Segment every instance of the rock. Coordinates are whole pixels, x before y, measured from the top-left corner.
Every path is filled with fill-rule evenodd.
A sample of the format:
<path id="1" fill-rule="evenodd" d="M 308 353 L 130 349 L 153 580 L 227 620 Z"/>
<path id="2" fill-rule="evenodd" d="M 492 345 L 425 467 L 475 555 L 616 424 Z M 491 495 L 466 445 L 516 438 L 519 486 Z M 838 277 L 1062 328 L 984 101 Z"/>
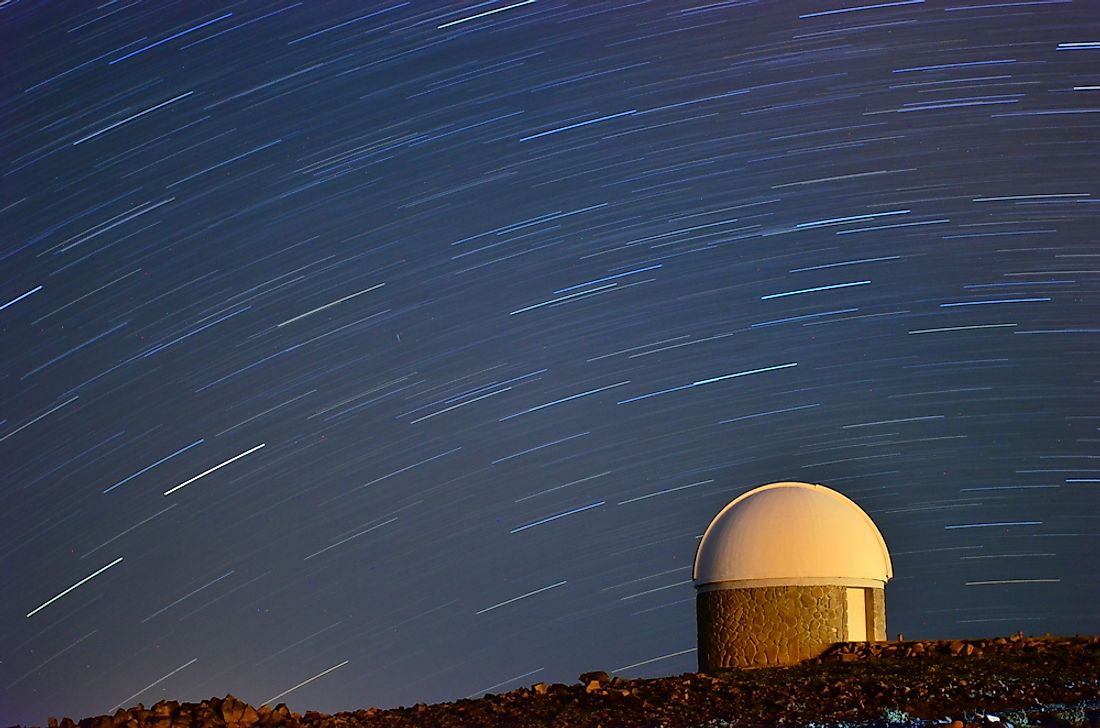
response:
<path id="1" fill-rule="evenodd" d="M 215 709 L 213 701 L 203 701 L 193 708 L 195 722 L 203 726 L 212 725 L 216 723 L 225 723 L 220 715 Z"/>
<path id="2" fill-rule="evenodd" d="M 815 715 L 856 718 L 882 714 L 882 705 L 913 715 L 936 703 L 938 715 L 974 716 L 969 723 L 946 718 L 940 725 L 968 728 L 1009 724 L 1008 714 L 998 722 L 994 716 L 973 710 L 983 701 L 1025 701 L 1030 697 L 1048 704 L 1079 701 L 1091 695 L 1100 663 L 1100 636 L 1073 638 L 1037 638 L 910 641 L 903 643 L 835 643 L 806 665 L 811 672 L 820 670 L 824 679 L 808 687 L 800 677 L 781 671 L 728 670 L 712 675 L 690 672 L 661 678 L 629 680 L 600 671 L 584 674 L 582 684 L 541 683 L 478 699 L 384 710 L 380 708 L 330 715 L 310 710 L 301 717 L 283 705 L 254 708 L 231 695 L 195 703 L 161 702 L 146 711 L 142 705 L 78 722 L 52 720 L 47 728 L 367 728 L 419 726 L 536 726 L 555 718 L 559 725 L 619 726 L 632 725 L 711 725 L 698 722 L 717 715 L 745 714 L 737 725 L 803 725 Z M 955 655 L 926 670 L 924 662 L 904 662 L 901 657 Z M 1084 710 L 1085 724 L 1100 727 L 1100 710 Z M 1052 714 L 1041 716 L 1042 725 L 1069 725 Z M 1051 682 L 1050 670 L 1069 670 Z M 984 653 L 983 665 L 970 660 Z M 832 664 L 836 662 L 861 662 L 858 666 Z"/>
<path id="3" fill-rule="evenodd" d="M 605 683 L 610 681 L 610 676 L 604 671 L 593 671 L 591 672 L 582 673 L 579 677 L 579 681 L 583 684 L 587 684 L 593 681 L 597 681 L 601 683 Z"/>
<path id="4" fill-rule="evenodd" d="M 220 711 L 227 728 L 249 728 L 259 721 L 259 715 L 253 707 L 230 694 L 221 702 Z"/>
<path id="5" fill-rule="evenodd" d="M 239 719 L 243 716 L 245 707 L 244 703 L 231 694 L 227 694 L 220 706 L 220 713 L 227 726 L 235 727 Z"/>
<path id="6" fill-rule="evenodd" d="M 50 716 L 47 722 L 49 728 L 58 728 L 58 721 L 56 717 Z"/>

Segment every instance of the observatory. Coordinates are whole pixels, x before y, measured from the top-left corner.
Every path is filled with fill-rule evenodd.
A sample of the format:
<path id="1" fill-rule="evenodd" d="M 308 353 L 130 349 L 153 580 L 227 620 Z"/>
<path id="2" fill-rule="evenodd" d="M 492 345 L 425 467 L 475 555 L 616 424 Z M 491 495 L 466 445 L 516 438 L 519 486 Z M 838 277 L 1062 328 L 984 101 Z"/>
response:
<path id="1" fill-rule="evenodd" d="M 893 572 L 887 546 L 871 518 L 846 496 L 824 486 L 797 482 L 779 482 L 755 488 L 728 503 L 709 524 L 698 546 L 693 569 L 697 612 L 699 670 L 706 672 L 724 668 L 791 664 L 817 655 L 834 642 L 886 640 L 884 589 Z"/>

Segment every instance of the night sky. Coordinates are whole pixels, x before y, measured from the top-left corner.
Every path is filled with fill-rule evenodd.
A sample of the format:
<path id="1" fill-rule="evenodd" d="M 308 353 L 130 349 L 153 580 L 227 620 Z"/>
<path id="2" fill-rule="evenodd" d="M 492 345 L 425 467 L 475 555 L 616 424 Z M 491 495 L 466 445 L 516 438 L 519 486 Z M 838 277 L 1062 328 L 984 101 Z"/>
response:
<path id="1" fill-rule="evenodd" d="M 101 714 L 122 705 L 225 695 L 326 711 L 459 699 L 603 669 L 631 678 L 695 671 L 694 549 L 710 518 L 739 493 L 777 479 L 823 483 L 850 496 L 876 520 L 893 555 L 895 576 L 887 588 L 888 632 L 913 638 L 1100 631 L 1100 243 L 1100 16 L 1089 2 L 693 2 L 121 2 L 0 4 L 0 497 L 0 723 Z"/>

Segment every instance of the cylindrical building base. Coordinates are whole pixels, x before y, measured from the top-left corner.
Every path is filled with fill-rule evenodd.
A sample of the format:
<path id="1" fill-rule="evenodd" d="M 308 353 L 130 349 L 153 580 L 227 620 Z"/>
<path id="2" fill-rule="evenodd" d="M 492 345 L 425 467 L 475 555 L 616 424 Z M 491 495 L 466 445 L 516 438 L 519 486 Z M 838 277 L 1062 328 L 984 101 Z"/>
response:
<path id="1" fill-rule="evenodd" d="M 859 588 L 858 593 L 863 609 L 847 593 L 853 588 L 839 585 L 805 585 L 714 589 L 697 593 L 698 660 L 700 672 L 712 672 L 725 668 L 749 667 L 792 664 L 818 655 L 835 642 L 853 640 L 882 640 L 886 638 L 883 588 Z"/>

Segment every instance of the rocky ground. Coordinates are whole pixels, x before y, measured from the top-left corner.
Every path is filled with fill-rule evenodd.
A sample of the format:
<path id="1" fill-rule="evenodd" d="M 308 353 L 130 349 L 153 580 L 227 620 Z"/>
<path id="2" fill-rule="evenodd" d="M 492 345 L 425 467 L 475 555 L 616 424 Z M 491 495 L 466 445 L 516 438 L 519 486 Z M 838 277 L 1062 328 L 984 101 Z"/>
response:
<path id="1" fill-rule="evenodd" d="M 364 728 L 408 726 L 559 726 L 571 728 L 627 726 L 725 728 L 744 726 L 828 726 L 945 725 L 957 727 L 985 725 L 1100 726 L 1100 637 L 1025 637 L 1021 633 L 1007 638 L 958 641 L 905 641 L 837 644 L 817 659 L 791 667 L 732 670 L 715 676 L 691 673 L 665 678 L 626 680 L 599 671 L 582 674 L 577 684 L 539 684 L 474 700 L 382 710 L 378 708 L 329 715 L 316 712 L 292 713 L 285 705 L 252 707 L 231 696 L 192 703 L 161 702 L 148 708 L 138 705 L 113 714 L 78 721 L 49 719 L 49 728 Z"/>

